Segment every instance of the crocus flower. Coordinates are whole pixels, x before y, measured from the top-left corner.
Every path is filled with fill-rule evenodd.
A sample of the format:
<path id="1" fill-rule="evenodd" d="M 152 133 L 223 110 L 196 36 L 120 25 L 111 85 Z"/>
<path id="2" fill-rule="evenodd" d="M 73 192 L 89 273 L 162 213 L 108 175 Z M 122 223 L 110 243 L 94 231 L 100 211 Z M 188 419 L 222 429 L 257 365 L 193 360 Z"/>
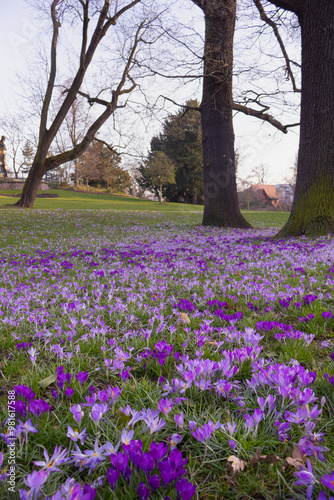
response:
<path id="1" fill-rule="evenodd" d="M 86 381 L 88 377 L 88 375 L 87 371 L 83 372 L 79 371 L 78 374 L 75 375 L 76 378 L 80 383 L 83 386 Z"/>
<path id="2" fill-rule="evenodd" d="M 18 433 L 23 432 L 25 436 L 26 438 L 29 432 L 35 433 L 39 433 L 38 429 L 33 426 L 31 421 L 29 418 L 24 424 L 19 418 L 19 423 L 17 427 L 17 431 L 20 432 Z"/>
<path id="3" fill-rule="evenodd" d="M 157 407 L 162 413 L 167 414 L 172 410 L 173 406 L 173 400 L 165 398 L 166 399 L 161 399 L 157 405 Z"/>
<path id="4" fill-rule="evenodd" d="M 72 441 L 77 442 L 79 439 L 82 445 L 83 444 L 86 437 L 86 428 L 85 428 L 79 433 L 78 429 L 73 430 L 71 426 L 68 425 L 67 437 L 69 437 Z"/>
<path id="5" fill-rule="evenodd" d="M 175 433 L 169 438 L 169 442 L 171 446 L 171 448 L 172 450 L 176 448 L 176 446 L 182 439 L 182 438 L 179 434 Z"/>
<path id="6" fill-rule="evenodd" d="M 138 487 L 137 490 L 137 492 L 141 500 L 146 500 L 148 499 L 150 495 L 150 491 L 148 487 L 144 484 L 146 483 L 141 482 Z"/>
<path id="7" fill-rule="evenodd" d="M 25 500 L 29 500 L 33 498 L 37 498 L 39 490 L 43 488 L 44 485 L 48 478 L 49 472 L 42 470 L 38 471 L 38 472 L 34 470 L 33 472 L 23 479 L 24 483 L 31 489 L 27 490 L 20 489 L 20 499 Z"/>
<path id="8" fill-rule="evenodd" d="M 157 490 L 160 486 L 160 478 L 156 474 L 151 477 L 148 477 L 148 481 L 149 485 L 153 491 Z"/>
<path id="9" fill-rule="evenodd" d="M 75 405 L 71 405 L 70 408 L 70 412 L 71 412 L 74 419 L 77 423 L 80 426 L 83 416 L 84 418 L 84 413 L 81 408 L 81 405 L 79 404 Z"/>
<path id="10" fill-rule="evenodd" d="M 122 473 L 124 473 L 129 459 L 127 455 L 122 453 L 123 452 L 117 452 L 119 453 L 110 455 L 110 459 L 111 463 L 115 469 Z"/>
<path id="11" fill-rule="evenodd" d="M 134 430 L 127 431 L 127 430 L 123 428 L 121 435 L 121 442 L 127 445 L 129 444 L 132 439 L 134 434 Z"/>
<path id="12" fill-rule="evenodd" d="M 307 499 L 310 500 L 312 496 L 313 486 L 316 482 L 315 475 L 314 477 L 312 466 L 309 460 L 306 461 L 307 467 L 308 468 L 301 467 L 301 470 L 298 472 L 294 472 L 298 479 L 299 480 L 294 483 L 300 485 L 307 486 Z"/>
<path id="13" fill-rule="evenodd" d="M 176 482 L 175 487 L 176 491 L 180 494 L 182 500 L 189 500 L 195 495 L 196 491 L 196 487 L 187 481 L 187 480 L 183 478 Z"/>
<path id="14" fill-rule="evenodd" d="M 69 460 L 68 456 L 67 458 L 68 453 L 66 447 L 63 451 L 61 445 L 60 447 L 56 446 L 54 450 L 54 452 L 51 458 L 49 456 L 45 448 L 43 452 L 45 459 L 45 461 L 35 461 L 34 464 L 40 467 L 44 468 L 48 471 L 59 471 L 61 470 L 57 467 Z"/>
<path id="15" fill-rule="evenodd" d="M 174 416 L 174 420 L 178 428 L 182 429 L 184 424 L 184 415 L 182 411 L 181 413 Z"/>
<path id="16" fill-rule="evenodd" d="M 323 478 L 320 478 L 321 482 L 328 488 L 333 491 L 334 491 L 334 471 L 329 475 L 325 474 Z"/>
<path id="17" fill-rule="evenodd" d="M 65 394 L 70 400 L 73 395 L 75 391 L 71 387 L 67 387 L 65 391 Z"/>
<path id="18" fill-rule="evenodd" d="M 150 446 L 150 451 L 152 455 L 156 461 L 159 461 L 167 454 L 168 450 L 168 446 L 162 442 L 159 443 L 159 444 L 154 441 L 153 441 Z"/>
<path id="19" fill-rule="evenodd" d="M 120 472 L 112 468 L 108 468 L 107 472 L 106 477 L 107 482 L 110 484 L 112 490 L 114 490 L 116 487 L 120 473 Z"/>

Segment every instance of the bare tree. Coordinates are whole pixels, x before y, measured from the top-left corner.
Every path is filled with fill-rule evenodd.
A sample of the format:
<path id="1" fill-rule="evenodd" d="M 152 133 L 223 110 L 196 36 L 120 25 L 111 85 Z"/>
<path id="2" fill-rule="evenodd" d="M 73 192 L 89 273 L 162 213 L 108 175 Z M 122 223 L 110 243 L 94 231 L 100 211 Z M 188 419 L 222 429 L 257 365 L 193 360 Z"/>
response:
<path id="1" fill-rule="evenodd" d="M 7 151 L 7 157 L 11 160 L 10 165 L 14 173 L 16 179 L 17 179 L 25 164 L 24 159 L 21 154 L 22 147 L 25 140 L 24 136 L 22 132 L 23 127 L 22 126 L 23 118 L 18 115 L 13 115 L 7 114 L 1 121 L 1 129 L 3 130 L 6 137 L 8 146 Z"/>
<path id="2" fill-rule="evenodd" d="M 40 119 L 38 144 L 37 151 L 20 199 L 16 205 L 20 207 L 32 207 L 35 199 L 40 181 L 45 173 L 79 157 L 87 148 L 94 138 L 97 132 L 116 110 L 126 105 L 126 101 L 119 102 L 123 96 L 131 93 L 137 85 L 131 75 L 131 71 L 135 65 L 135 59 L 139 45 L 143 43 L 150 44 L 149 31 L 151 20 L 149 16 L 144 16 L 140 22 L 135 23 L 133 32 L 124 44 L 126 48 L 123 54 L 123 66 L 117 83 L 109 87 L 104 94 L 112 96 L 106 99 L 99 91 L 94 97 L 82 90 L 84 78 L 98 48 L 109 30 L 117 26 L 119 19 L 141 2 L 141 0 L 134 0 L 128 3 L 118 2 L 112 5 L 110 0 L 70 0 L 66 2 L 59 0 L 52 0 L 50 8 L 50 13 L 52 24 L 52 32 L 50 66 L 48 80 L 43 100 Z M 64 94 L 63 101 L 56 115 L 49 123 L 51 104 L 57 77 L 57 52 L 61 25 L 74 13 L 73 22 L 81 22 L 82 31 L 80 52 L 78 66 L 72 79 L 72 83 Z M 49 154 L 51 146 L 79 93 L 86 98 L 90 105 L 96 105 L 99 109 L 103 109 L 86 131 L 84 137 L 74 147 L 58 154 Z M 95 26 L 90 28 L 95 17 Z"/>
<path id="3" fill-rule="evenodd" d="M 251 172 L 250 177 L 255 180 L 257 184 L 264 185 L 268 183 L 268 180 L 269 168 L 267 165 L 261 164 L 258 166 L 253 168 Z"/>

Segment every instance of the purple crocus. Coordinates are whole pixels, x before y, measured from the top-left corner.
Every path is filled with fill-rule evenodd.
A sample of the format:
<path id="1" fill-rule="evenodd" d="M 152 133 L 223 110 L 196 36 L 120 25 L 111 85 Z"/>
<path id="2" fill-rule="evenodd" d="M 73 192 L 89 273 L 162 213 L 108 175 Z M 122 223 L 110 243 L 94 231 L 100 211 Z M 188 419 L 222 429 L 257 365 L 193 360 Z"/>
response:
<path id="1" fill-rule="evenodd" d="M 137 490 L 137 492 L 141 500 L 146 500 L 148 499 L 150 495 L 150 491 L 148 487 L 144 484 L 146 483 L 141 482 L 138 487 Z"/>
<path id="2" fill-rule="evenodd" d="M 87 371 L 83 372 L 79 371 L 78 374 L 75 375 L 76 378 L 80 383 L 83 386 L 86 381 L 88 377 L 88 375 Z"/>
<path id="3" fill-rule="evenodd" d="M 71 399 L 75 391 L 71 387 L 67 387 L 65 391 L 65 394 L 68 399 Z"/>
<path id="4" fill-rule="evenodd" d="M 167 454 L 168 450 L 168 445 L 163 443 L 164 442 L 157 443 L 154 441 L 153 441 L 150 446 L 150 451 L 152 455 L 156 461 L 159 461 Z"/>
<path id="5" fill-rule="evenodd" d="M 181 413 L 174 416 L 174 420 L 178 428 L 182 429 L 184 425 L 184 415 L 182 411 Z"/>
<path id="6" fill-rule="evenodd" d="M 106 479 L 109 484 L 110 484 L 112 490 L 115 490 L 118 480 L 120 473 L 119 471 L 112 468 L 108 468 L 106 475 Z"/>
<path id="7" fill-rule="evenodd" d="M 166 398 L 165 399 L 161 399 L 157 405 L 157 407 L 163 414 L 167 414 L 172 410 L 173 406 L 173 400 Z"/>
<path id="8" fill-rule="evenodd" d="M 334 491 L 334 471 L 331 471 L 333 472 L 329 475 L 325 474 L 323 478 L 320 478 L 321 482 L 328 488 L 332 491 Z"/>
<path id="9" fill-rule="evenodd" d="M 153 456 L 150 452 L 143 454 L 140 464 L 140 467 L 145 473 L 147 475 L 154 469 L 155 465 L 155 460 Z"/>
<path id="10" fill-rule="evenodd" d="M 111 463 L 116 470 L 123 474 L 128 464 L 129 457 L 121 452 L 116 453 L 118 454 L 114 454 L 110 455 L 110 459 Z"/>
<path id="11" fill-rule="evenodd" d="M 299 480 L 294 483 L 303 486 L 307 486 L 307 499 L 310 500 L 312 496 L 313 488 L 313 486 L 316 482 L 315 475 L 314 477 L 312 466 L 309 460 L 306 461 L 307 467 L 307 468 L 300 467 L 302 469 L 298 472 L 294 472 L 294 473 L 298 479 Z"/>
<path id="12" fill-rule="evenodd" d="M 69 460 L 68 455 L 67 449 L 62 450 L 61 445 L 60 447 L 56 446 L 53 454 L 51 458 L 49 456 L 45 448 L 43 452 L 45 461 L 35 461 L 34 464 L 43 468 L 50 472 L 53 471 L 60 471 L 59 466 Z"/>
<path id="13" fill-rule="evenodd" d="M 151 477 L 148 477 L 148 481 L 149 485 L 153 491 L 157 490 L 160 486 L 161 482 L 160 483 L 160 478 L 156 474 Z"/>
<path id="14" fill-rule="evenodd" d="M 176 482 L 175 487 L 176 491 L 180 494 L 182 500 L 189 500 L 194 496 L 196 492 L 196 488 L 194 484 L 189 483 L 186 479 L 182 478 L 180 480 Z"/>
<path id="15" fill-rule="evenodd" d="M 37 498 L 37 492 L 42 489 L 44 485 L 48 478 L 49 472 L 42 470 L 38 471 L 38 472 L 34 470 L 33 472 L 23 479 L 24 483 L 29 487 L 28 491 L 21 489 L 20 492 L 20 499 L 24 500 L 32 498 Z"/>

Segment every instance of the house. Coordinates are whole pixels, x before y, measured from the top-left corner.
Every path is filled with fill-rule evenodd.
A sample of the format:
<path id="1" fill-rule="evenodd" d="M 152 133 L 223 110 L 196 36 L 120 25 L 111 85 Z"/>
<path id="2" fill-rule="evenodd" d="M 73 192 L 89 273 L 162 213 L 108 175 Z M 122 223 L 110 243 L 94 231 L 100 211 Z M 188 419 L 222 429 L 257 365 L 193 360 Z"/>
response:
<path id="1" fill-rule="evenodd" d="M 290 210 L 293 202 L 293 187 L 287 184 L 271 185 L 256 184 L 243 191 L 238 193 L 239 204 L 241 209 L 276 210 Z"/>

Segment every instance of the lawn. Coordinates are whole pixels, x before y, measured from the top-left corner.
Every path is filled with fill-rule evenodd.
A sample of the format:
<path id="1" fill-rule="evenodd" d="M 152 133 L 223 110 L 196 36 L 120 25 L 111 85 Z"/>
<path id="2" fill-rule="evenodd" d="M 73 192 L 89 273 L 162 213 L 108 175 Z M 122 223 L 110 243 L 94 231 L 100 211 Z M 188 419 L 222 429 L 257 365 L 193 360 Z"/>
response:
<path id="1" fill-rule="evenodd" d="M 0 498 L 69 500 L 80 499 L 208 499 L 327 499 L 333 496 L 334 484 L 334 244 L 331 238 L 275 240 L 271 238 L 287 217 L 284 213 L 245 213 L 254 226 L 253 230 L 228 230 L 200 227 L 202 207 L 149 202 L 62 191 L 59 198 L 38 200 L 34 210 L 1 210 L 0 268 L 1 432 L 0 453 Z"/>

